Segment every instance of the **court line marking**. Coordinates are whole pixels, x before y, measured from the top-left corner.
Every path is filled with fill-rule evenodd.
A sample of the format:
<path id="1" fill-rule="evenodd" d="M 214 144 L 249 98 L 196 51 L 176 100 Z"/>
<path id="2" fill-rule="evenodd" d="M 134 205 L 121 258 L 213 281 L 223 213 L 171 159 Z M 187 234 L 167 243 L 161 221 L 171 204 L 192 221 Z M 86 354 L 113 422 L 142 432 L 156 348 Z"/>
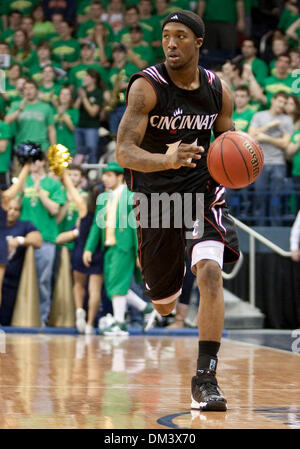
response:
<path id="1" fill-rule="evenodd" d="M 229 341 L 236 344 L 246 345 L 249 346 L 249 345 L 262 349 L 280 352 L 285 354 L 286 356 L 287 354 L 292 355 L 299 356 L 300 354 L 287 350 L 286 350 L 275 348 L 268 346 L 262 345 L 255 343 L 246 342 L 237 340 L 232 340 L 232 339 L 227 337 L 223 337 L 222 340 L 227 341 Z M 221 357 L 220 360 L 222 360 Z"/>

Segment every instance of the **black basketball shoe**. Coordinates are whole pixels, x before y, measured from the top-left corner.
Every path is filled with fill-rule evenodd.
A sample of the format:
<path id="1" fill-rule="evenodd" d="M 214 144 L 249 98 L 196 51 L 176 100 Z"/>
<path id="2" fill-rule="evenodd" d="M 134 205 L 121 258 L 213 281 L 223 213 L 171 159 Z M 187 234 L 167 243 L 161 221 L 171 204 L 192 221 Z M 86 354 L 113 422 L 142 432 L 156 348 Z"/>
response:
<path id="1" fill-rule="evenodd" d="M 198 369 L 198 374 L 192 378 L 192 382 L 191 407 L 193 409 L 204 411 L 227 411 L 227 402 L 225 398 L 222 394 L 218 386 L 217 380 L 215 375 L 215 371 L 207 370 L 203 370 L 200 375 Z"/>

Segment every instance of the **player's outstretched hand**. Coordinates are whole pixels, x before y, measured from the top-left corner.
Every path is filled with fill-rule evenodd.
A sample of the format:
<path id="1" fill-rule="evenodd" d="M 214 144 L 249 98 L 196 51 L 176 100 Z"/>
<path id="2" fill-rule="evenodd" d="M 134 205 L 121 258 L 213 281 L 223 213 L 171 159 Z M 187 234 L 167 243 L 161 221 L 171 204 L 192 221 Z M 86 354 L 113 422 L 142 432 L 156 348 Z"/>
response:
<path id="1" fill-rule="evenodd" d="M 191 160 L 198 160 L 202 157 L 199 153 L 204 153 L 204 148 L 201 146 L 197 146 L 193 144 L 189 144 L 181 143 L 180 145 L 176 146 L 169 145 L 169 148 L 165 155 L 168 157 L 169 167 L 171 169 L 177 169 L 183 166 L 192 168 L 196 168 L 196 163 Z"/>

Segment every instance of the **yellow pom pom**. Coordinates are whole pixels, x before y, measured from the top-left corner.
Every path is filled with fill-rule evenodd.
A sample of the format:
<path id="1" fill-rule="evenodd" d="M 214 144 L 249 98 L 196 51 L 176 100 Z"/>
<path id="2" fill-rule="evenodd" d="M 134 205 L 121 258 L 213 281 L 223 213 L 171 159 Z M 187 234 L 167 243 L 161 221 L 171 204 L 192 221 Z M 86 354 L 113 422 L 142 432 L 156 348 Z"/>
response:
<path id="1" fill-rule="evenodd" d="M 62 175 L 64 171 L 69 165 L 72 161 L 72 158 L 69 152 L 68 148 L 60 144 L 56 144 L 49 147 L 48 151 L 48 155 L 49 167 L 53 172 L 56 176 L 62 176 Z"/>

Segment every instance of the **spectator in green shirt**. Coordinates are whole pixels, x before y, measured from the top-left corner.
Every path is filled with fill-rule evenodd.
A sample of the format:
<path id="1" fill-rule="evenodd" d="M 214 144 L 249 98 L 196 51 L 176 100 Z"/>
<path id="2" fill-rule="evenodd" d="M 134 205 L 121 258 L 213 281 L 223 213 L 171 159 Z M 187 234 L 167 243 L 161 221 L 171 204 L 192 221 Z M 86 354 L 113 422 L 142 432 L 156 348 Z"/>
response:
<path id="1" fill-rule="evenodd" d="M 7 106 L 9 106 L 15 101 L 20 99 L 19 94 L 16 87 L 17 83 L 17 80 L 21 77 L 22 73 L 21 70 L 21 66 L 18 64 L 12 64 L 9 68 L 7 72 L 7 77 L 6 79 L 5 92 L 1 94 L 6 102 Z"/>
<path id="2" fill-rule="evenodd" d="M 5 3 L 5 9 L 4 13 L 8 14 L 9 12 L 13 10 L 17 10 L 21 12 L 22 14 L 26 15 L 30 15 L 34 6 L 36 6 L 39 2 L 39 0 L 28 0 L 24 1 L 14 0 L 5 0 L 4 5 Z"/>
<path id="3" fill-rule="evenodd" d="M 165 57 L 162 46 L 162 25 L 164 20 L 170 12 L 169 9 L 169 0 L 157 0 L 153 3 L 155 3 L 156 14 L 153 15 L 154 27 L 152 47 L 153 47 L 156 59 L 158 62 L 163 61 Z"/>
<path id="4" fill-rule="evenodd" d="M 135 65 L 141 70 L 155 63 L 154 55 L 151 47 L 146 42 L 142 40 L 143 34 L 142 28 L 139 24 L 134 26 L 130 27 L 130 39 L 124 44 L 127 49 L 127 60 Z"/>
<path id="5" fill-rule="evenodd" d="M 153 40 L 153 32 L 149 26 L 144 23 L 140 21 L 139 11 L 136 5 L 126 6 L 126 10 L 124 16 L 125 22 L 125 26 L 118 34 L 115 40 L 117 42 L 124 44 L 130 40 L 130 28 L 133 26 L 140 25 L 142 29 L 143 33 L 143 40 L 147 42 L 151 47 Z"/>
<path id="6" fill-rule="evenodd" d="M 286 40 L 284 36 L 278 36 L 276 34 L 272 40 L 272 47 L 271 45 L 272 53 L 272 57 L 271 55 L 272 60 L 269 63 L 269 67 L 270 75 L 275 75 L 276 77 L 276 69 L 275 64 L 277 59 L 279 55 L 286 53 L 288 50 L 288 45 Z"/>
<path id="7" fill-rule="evenodd" d="M 30 173 L 25 182 L 22 200 L 21 220 L 26 221 L 30 221 L 41 232 L 43 240 L 42 248 L 35 250 L 35 262 L 39 287 L 40 305 L 40 309 L 43 326 L 46 325 L 50 310 L 51 298 L 51 282 L 55 253 L 55 244 L 58 233 L 56 218 L 60 208 L 66 201 L 65 193 L 60 182 L 49 176 L 46 171 L 46 155 L 43 160 L 38 160 L 30 165 Z"/>
<path id="8" fill-rule="evenodd" d="M 77 152 L 82 158 L 85 156 L 89 163 L 98 163 L 98 148 L 99 142 L 98 129 L 100 125 L 100 121 L 99 116 L 102 105 L 102 101 L 101 78 L 98 71 L 94 69 L 88 69 L 83 81 L 84 87 L 79 88 L 77 92 L 77 98 L 75 102 L 75 107 L 79 108 L 79 119 L 78 126 L 75 131 Z"/>
<path id="9" fill-rule="evenodd" d="M 42 71 L 44 67 L 49 65 L 53 67 L 56 77 L 59 78 L 63 77 L 67 72 L 61 69 L 61 65 L 57 62 L 53 62 L 50 57 L 51 53 L 51 44 L 48 42 L 40 42 L 37 46 L 37 54 L 38 58 L 35 64 L 30 68 L 29 75 L 35 82 L 40 83 L 42 79 Z"/>
<path id="10" fill-rule="evenodd" d="M 39 40 L 39 39 L 35 37 L 33 32 L 34 22 L 32 16 L 24 16 L 26 17 L 22 17 L 21 25 L 21 29 L 25 31 L 27 34 L 27 36 L 31 44 L 32 45 L 36 46 L 38 44 Z"/>
<path id="11" fill-rule="evenodd" d="M 24 87 L 24 99 L 20 102 L 16 102 L 12 105 L 5 118 L 6 123 L 10 124 L 14 122 L 15 128 L 15 146 L 22 142 L 30 141 L 34 141 L 41 145 L 42 149 L 47 152 L 49 144 L 54 145 L 56 144 L 56 134 L 53 113 L 51 107 L 46 103 L 38 100 L 38 88 L 36 84 L 33 80 L 26 80 Z"/>
<path id="12" fill-rule="evenodd" d="M 152 12 L 153 8 L 152 0 L 140 0 L 138 4 L 139 14 L 139 21 L 149 27 L 149 30 L 153 33 L 154 33 L 155 25 L 156 25 L 156 21 L 153 16 Z"/>
<path id="13" fill-rule="evenodd" d="M 288 95 L 288 97 L 285 108 L 285 113 L 292 119 L 294 127 L 294 131 L 296 131 L 300 129 L 300 98 L 299 98 L 294 95 Z"/>
<path id="14" fill-rule="evenodd" d="M 35 37 L 41 40 L 47 40 L 49 36 L 53 35 L 55 31 L 54 24 L 50 21 L 45 20 L 45 16 L 44 11 L 42 5 L 39 4 L 34 8 L 32 12 L 32 16 L 34 20 L 33 33 L 34 37 Z"/>
<path id="15" fill-rule="evenodd" d="M 130 77 L 139 70 L 137 66 L 127 61 L 127 52 L 126 47 L 122 44 L 116 44 L 113 50 L 113 63 L 108 75 L 108 89 L 105 93 L 107 105 L 106 104 L 106 109 L 109 113 L 109 128 L 112 135 L 117 134 L 118 127 L 126 107 L 125 103 L 126 91 Z"/>
<path id="16" fill-rule="evenodd" d="M 299 4 L 298 0 L 290 0 L 285 2 L 284 8 L 279 18 L 278 28 L 284 32 L 285 34 L 287 30 L 300 16 Z"/>
<path id="17" fill-rule="evenodd" d="M 257 49 L 254 40 L 250 39 L 245 39 L 242 44 L 241 51 L 243 58 L 243 64 L 250 64 L 253 73 L 257 81 L 261 85 L 263 85 L 265 79 L 268 75 L 268 68 L 265 62 L 261 59 L 257 57 Z"/>
<path id="18" fill-rule="evenodd" d="M 292 160 L 292 176 L 294 185 L 296 189 L 297 209 L 298 211 L 300 208 L 300 130 L 299 128 L 292 134 L 290 142 L 287 148 L 287 157 Z"/>
<path id="19" fill-rule="evenodd" d="M 275 93 L 280 91 L 284 91 L 288 94 L 292 94 L 293 90 L 292 86 L 295 80 L 289 72 L 290 58 L 289 53 L 283 53 L 277 57 L 275 62 L 276 74 L 266 78 L 264 83 L 264 87 L 265 95 L 262 95 L 261 101 L 265 105 L 270 105 L 271 100 Z"/>
<path id="20" fill-rule="evenodd" d="M 300 50 L 295 48 L 293 48 L 289 50 L 290 62 L 290 69 L 291 71 L 299 69 L 300 65 Z"/>
<path id="21" fill-rule="evenodd" d="M 90 41 L 95 45 L 95 49 L 93 55 L 94 60 L 100 63 L 101 66 L 106 68 L 110 67 L 110 62 L 112 59 L 112 45 L 109 41 L 109 33 L 107 29 L 103 23 L 96 24 L 90 37 Z"/>
<path id="22" fill-rule="evenodd" d="M 287 29 L 286 34 L 291 40 L 292 46 L 296 46 L 295 47 L 299 46 L 300 38 L 300 16 L 296 21 L 292 23 L 290 27 Z"/>
<path id="23" fill-rule="evenodd" d="M 54 68 L 50 65 L 46 65 L 42 71 L 42 78 L 39 87 L 39 94 L 38 96 L 40 100 L 45 102 L 49 104 L 53 108 L 57 106 L 58 95 L 61 88 L 55 81 L 56 76 Z"/>
<path id="24" fill-rule="evenodd" d="M 77 62 L 80 56 L 80 45 L 76 39 L 72 37 L 73 25 L 64 20 L 60 23 L 59 28 L 59 39 L 52 43 L 52 54 L 53 60 L 61 63 L 63 69 L 67 70 L 76 65 Z"/>
<path id="25" fill-rule="evenodd" d="M 94 44 L 90 42 L 87 42 L 81 45 L 81 53 L 80 51 L 81 58 L 78 62 L 78 64 L 72 68 L 69 72 L 69 83 L 77 89 L 83 86 L 83 81 L 88 69 L 94 69 L 98 71 L 100 76 L 103 81 L 105 81 L 106 75 L 106 69 L 95 62 L 94 57 L 95 48 L 96 48 Z"/>
<path id="26" fill-rule="evenodd" d="M 237 42 L 237 31 L 241 32 L 245 32 L 245 17 L 244 0 L 222 0 L 221 2 L 218 0 L 200 0 L 198 3 L 198 13 L 205 23 L 205 42 L 203 47 L 209 50 L 216 50 L 220 49 L 232 53 L 236 50 Z"/>
<path id="27" fill-rule="evenodd" d="M 236 130 L 241 130 L 239 131 L 247 132 L 252 118 L 255 112 L 249 107 L 250 95 L 249 90 L 247 86 L 240 86 L 235 89 L 234 95 L 234 99 L 235 107 L 232 117 L 233 121 L 234 121 Z"/>
<path id="28" fill-rule="evenodd" d="M 73 107 L 72 93 L 72 89 L 66 86 L 61 89 L 58 98 L 58 104 L 54 118 L 57 138 L 57 142 L 67 147 L 69 150 L 72 156 L 74 156 L 76 152 L 76 147 L 75 136 L 74 132 L 79 120 L 79 113 L 78 109 Z"/>
<path id="29" fill-rule="evenodd" d="M 96 1 L 92 3 L 89 14 L 89 19 L 80 25 L 77 34 L 78 41 L 81 43 L 86 42 L 84 41 L 89 40 L 94 28 L 97 23 L 102 23 L 107 28 L 108 32 L 108 41 L 113 43 L 114 39 L 114 32 L 112 28 L 109 23 L 105 21 L 105 11 L 100 1 Z"/>
<path id="30" fill-rule="evenodd" d="M 10 185 L 9 176 L 9 170 L 11 159 L 12 136 L 10 126 L 3 121 L 4 115 L 0 110 L 0 188 L 1 190 Z"/>
<path id="31" fill-rule="evenodd" d="M 20 28 L 22 15 L 19 10 L 14 10 L 9 13 L 8 18 L 8 28 L 0 34 L 0 41 L 4 41 L 9 44 L 12 44 L 13 40 L 13 36 L 15 31 Z"/>
<path id="32" fill-rule="evenodd" d="M 32 49 L 30 40 L 27 35 L 26 31 L 22 29 L 17 29 L 14 35 L 13 45 L 11 50 L 11 54 L 13 61 L 22 65 L 23 70 L 28 72 L 29 69 L 32 64 L 36 63 L 37 57 L 36 52 Z"/>

